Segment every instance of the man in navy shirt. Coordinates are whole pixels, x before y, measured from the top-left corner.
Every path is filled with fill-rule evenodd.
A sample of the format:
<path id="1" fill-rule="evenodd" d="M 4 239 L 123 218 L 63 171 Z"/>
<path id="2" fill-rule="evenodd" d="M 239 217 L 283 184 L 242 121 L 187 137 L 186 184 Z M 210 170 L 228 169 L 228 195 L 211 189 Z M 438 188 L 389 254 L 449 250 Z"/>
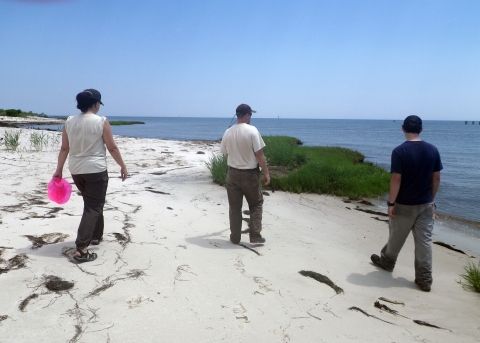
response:
<path id="1" fill-rule="evenodd" d="M 415 248 L 415 282 L 423 291 L 430 292 L 432 282 L 432 235 L 434 220 L 434 199 L 440 183 L 440 170 L 443 169 L 439 153 L 436 147 L 420 139 L 419 134 L 423 130 L 422 121 L 419 116 L 407 116 L 403 123 L 402 130 L 406 138 L 405 142 L 393 150 L 391 160 L 391 177 L 389 199 L 387 203 L 389 219 L 389 238 L 387 244 L 382 248 L 380 256 L 373 254 L 370 259 L 374 264 L 383 269 L 392 272 L 400 252 L 410 232 L 413 233 Z"/>

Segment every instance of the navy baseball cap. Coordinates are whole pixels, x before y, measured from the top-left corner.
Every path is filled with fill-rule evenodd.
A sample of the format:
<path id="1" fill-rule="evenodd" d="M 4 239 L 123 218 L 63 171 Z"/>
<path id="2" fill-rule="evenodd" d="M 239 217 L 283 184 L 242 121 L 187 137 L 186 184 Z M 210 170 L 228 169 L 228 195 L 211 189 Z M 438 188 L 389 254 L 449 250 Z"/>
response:
<path id="1" fill-rule="evenodd" d="M 411 115 L 407 117 L 406 117 L 402 126 L 406 132 L 415 133 L 419 133 L 422 128 L 422 122 L 421 118 L 415 115 Z"/>
<path id="2" fill-rule="evenodd" d="M 238 115 L 242 116 L 246 114 L 256 113 L 256 111 L 252 110 L 250 106 L 246 104 L 240 104 L 236 109 L 236 113 L 237 117 Z"/>
<path id="3" fill-rule="evenodd" d="M 101 105 L 104 105 L 101 100 L 101 96 L 100 92 L 94 89 L 86 89 L 81 93 L 85 93 L 83 95 L 89 98 L 91 98 L 99 101 Z"/>

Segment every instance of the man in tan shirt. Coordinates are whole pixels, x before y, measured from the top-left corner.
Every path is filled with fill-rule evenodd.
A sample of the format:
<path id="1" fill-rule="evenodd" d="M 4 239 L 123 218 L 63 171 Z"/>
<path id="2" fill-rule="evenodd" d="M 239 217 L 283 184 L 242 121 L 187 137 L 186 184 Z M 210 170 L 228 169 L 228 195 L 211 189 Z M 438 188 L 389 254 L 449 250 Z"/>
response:
<path id="1" fill-rule="evenodd" d="M 266 239 L 261 236 L 262 224 L 263 197 L 260 179 L 260 175 L 259 164 L 264 175 L 264 181 L 265 185 L 269 185 L 270 179 L 269 173 L 266 163 L 265 155 L 262 150 L 265 144 L 259 132 L 255 127 L 250 125 L 250 121 L 253 111 L 249 105 L 241 104 L 236 108 L 237 123 L 227 130 L 222 138 L 221 149 L 221 153 L 226 154 L 227 158 L 228 170 L 226 184 L 229 206 L 230 231 L 231 229 L 230 241 L 235 244 L 239 244 L 241 239 L 243 195 L 249 205 L 250 217 L 250 243 L 265 243 Z"/>

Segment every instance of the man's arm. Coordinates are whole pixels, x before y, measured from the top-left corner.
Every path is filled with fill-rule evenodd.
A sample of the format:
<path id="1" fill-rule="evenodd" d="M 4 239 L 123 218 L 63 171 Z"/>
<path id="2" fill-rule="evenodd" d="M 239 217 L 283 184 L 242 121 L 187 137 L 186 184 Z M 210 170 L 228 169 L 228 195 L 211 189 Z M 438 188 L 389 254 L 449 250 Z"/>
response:
<path id="1" fill-rule="evenodd" d="M 255 157 L 261 168 L 264 174 L 264 181 L 265 185 L 268 185 L 270 182 L 270 178 L 269 173 L 266 162 L 265 156 L 262 149 L 261 149 L 253 154 L 255 154 Z"/>
<path id="2" fill-rule="evenodd" d="M 390 185 L 389 202 L 391 203 L 395 203 L 398 194 L 400 189 L 401 179 L 401 174 L 396 173 L 392 173 L 391 179 L 390 181 Z M 388 206 L 388 214 L 391 219 L 395 219 L 394 208 L 394 206 Z"/>
<path id="3" fill-rule="evenodd" d="M 440 181 L 440 171 L 436 172 L 434 172 L 432 176 L 432 200 L 434 200 L 439 187 Z"/>

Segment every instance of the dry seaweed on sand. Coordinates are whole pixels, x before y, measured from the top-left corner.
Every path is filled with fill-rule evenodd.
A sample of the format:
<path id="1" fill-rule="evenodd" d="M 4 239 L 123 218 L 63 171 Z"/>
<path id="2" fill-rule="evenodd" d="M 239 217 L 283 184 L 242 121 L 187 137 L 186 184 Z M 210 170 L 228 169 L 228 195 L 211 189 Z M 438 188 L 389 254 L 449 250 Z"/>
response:
<path id="1" fill-rule="evenodd" d="M 14 270 L 24 268 L 29 257 L 25 254 L 19 254 L 6 261 L 6 268 L 0 268 L 0 274 L 9 272 L 10 270 Z"/>
<path id="2" fill-rule="evenodd" d="M 381 310 L 385 311 L 394 315 L 403 317 L 409 319 L 409 318 L 399 314 L 398 311 L 394 310 L 390 308 L 384 304 L 382 304 L 378 301 L 375 301 L 374 306 L 375 307 L 380 309 Z"/>
<path id="3" fill-rule="evenodd" d="M 67 290 L 73 288 L 74 284 L 73 282 L 69 282 L 62 279 L 56 276 L 51 275 L 45 277 L 45 284 L 44 282 L 45 287 L 51 291 L 55 291 L 55 292 Z"/>
<path id="4" fill-rule="evenodd" d="M 343 289 L 339 287 L 328 278 L 328 277 L 318 273 L 311 271 L 305 271 L 303 270 L 298 273 L 304 276 L 312 278 L 331 287 L 331 288 L 335 290 L 336 294 L 344 293 Z"/>
<path id="5" fill-rule="evenodd" d="M 40 248 L 44 245 L 55 244 L 61 242 L 63 242 L 67 237 L 68 239 L 69 235 L 60 233 L 48 233 L 41 236 L 25 235 L 23 236 L 29 239 L 32 244 L 32 250 L 35 250 Z"/>
<path id="6" fill-rule="evenodd" d="M 398 305 L 402 305 L 405 306 L 405 303 L 404 303 L 400 301 L 391 300 L 383 297 L 379 297 L 378 299 L 383 301 Z"/>
<path id="7" fill-rule="evenodd" d="M 33 299 L 37 298 L 39 294 L 33 293 L 22 301 L 19 306 L 19 310 L 23 312 L 25 312 L 25 309 L 29 302 Z"/>
<path id="8" fill-rule="evenodd" d="M 430 327 L 440 329 L 451 331 L 448 329 L 446 329 L 429 323 L 424 321 L 418 320 L 413 320 L 413 322 L 419 325 L 427 326 Z"/>
<path id="9" fill-rule="evenodd" d="M 249 250 L 260 256 L 261 256 L 263 255 L 256 250 L 245 245 L 241 243 L 238 244 L 238 245 L 243 247 L 244 248 Z"/>
<path id="10" fill-rule="evenodd" d="M 365 212 L 365 213 L 377 215 L 382 216 L 387 216 L 388 218 L 388 214 L 381 212 L 365 209 L 361 209 L 361 208 L 357 206 L 355 209 L 355 210 Z"/>
<path id="11" fill-rule="evenodd" d="M 121 243 L 127 241 L 127 237 L 124 235 L 123 234 L 114 232 L 113 234 L 117 240 L 118 241 Z"/>
<path id="12" fill-rule="evenodd" d="M 8 315 L 0 315 L 0 322 L 1 322 L 7 319 L 8 317 Z"/>
<path id="13" fill-rule="evenodd" d="M 467 254 L 463 251 L 455 248 L 450 245 L 440 241 L 436 241 L 432 243 L 438 245 L 439 245 L 451 250 L 458 252 L 462 254 Z"/>
<path id="14" fill-rule="evenodd" d="M 350 307 L 349 310 L 354 310 L 362 313 L 368 317 L 371 317 L 390 324 L 394 325 L 396 325 L 392 323 L 379 318 L 373 315 L 368 314 L 367 312 L 357 307 L 353 306 L 354 307 Z"/>
<path id="15" fill-rule="evenodd" d="M 98 295 L 104 291 L 114 286 L 115 282 L 110 281 L 96 288 L 85 297 L 93 297 Z"/>

